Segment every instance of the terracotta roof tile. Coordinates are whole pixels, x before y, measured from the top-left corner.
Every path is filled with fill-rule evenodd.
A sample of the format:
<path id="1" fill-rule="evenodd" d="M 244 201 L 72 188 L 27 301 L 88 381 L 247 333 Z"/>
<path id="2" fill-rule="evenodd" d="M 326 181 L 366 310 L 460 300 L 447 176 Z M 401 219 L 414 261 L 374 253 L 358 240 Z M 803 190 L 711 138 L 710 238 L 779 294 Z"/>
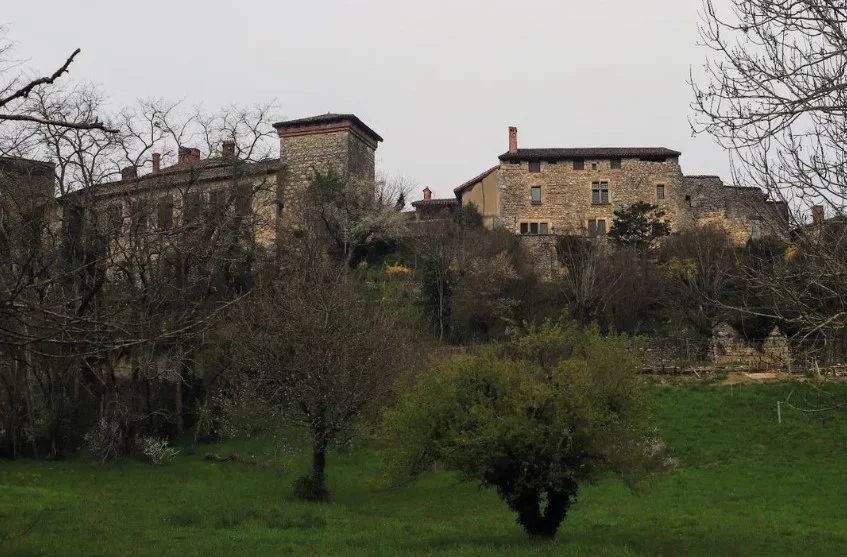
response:
<path id="1" fill-rule="evenodd" d="M 661 147 L 603 147 L 601 148 L 541 148 L 519 149 L 515 152 L 507 152 L 500 155 L 499 159 L 505 161 L 553 159 L 627 158 L 650 157 L 674 157 L 681 156 L 680 152 Z"/>

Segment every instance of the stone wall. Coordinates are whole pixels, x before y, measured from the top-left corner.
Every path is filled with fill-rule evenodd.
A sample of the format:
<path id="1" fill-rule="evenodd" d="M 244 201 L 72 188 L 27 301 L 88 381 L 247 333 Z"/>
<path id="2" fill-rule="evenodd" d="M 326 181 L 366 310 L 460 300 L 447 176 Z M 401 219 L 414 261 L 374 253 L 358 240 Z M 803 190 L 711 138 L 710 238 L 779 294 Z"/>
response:
<path id="1" fill-rule="evenodd" d="M 776 327 L 771 332 L 760 344 L 747 340 L 731 326 L 726 323 L 719 323 L 713 330 L 712 338 L 709 345 L 709 359 L 712 364 L 719 365 L 741 365 L 767 369 L 787 369 L 790 364 L 790 351 L 787 337 Z"/>
<path id="2" fill-rule="evenodd" d="M 757 187 L 726 187 L 718 176 L 687 176 L 683 178 L 682 191 L 682 206 L 678 213 L 680 229 L 709 225 L 721 227 L 728 232 L 733 242 L 740 245 L 746 243 L 748 239 L 766 236 L 786 237 L 788 230 L 788 213 L 786 204 L 767 201 L 764 193 Z"/>
<path id="3" fill-rule="evenodd" d="M 316 171 L 323 172 L 333 172 L 340 176 L 344 176 L 348 168 L 350 142 L 348 131 L 334 131 L 329 133 L 300 135 L 289 137 L 281 137 L 281 176 L 278 194 L 282 203 L 281 224 L 285 229 L 300 228 L 305 225 L 304 195 Z"/>
<path id="4" fill-rule="evenodd" d="M 677 158 L 669 157 L 662 162 L 635 158 L 622 158 L 620 169 L 612 169 L 610 160 L 584 160 L 584 170 L 574 170 L 572 160 L 541 161 L 540 172 L 529 172 L 529 161 L 502 161 L 497 173 L 500 197 L 500 224 L 512 232 L 520 234 L 520 223 L 549 223 L 548 234 L 583 234 L 587 229 L 589 220 L 604 220 L 606 232 L 611 229 L 615 211 L 641 201 L 657 205 L 664 212 L 673 233 L 699 226 L 718 226 L 726 230 L 735 244 L 743 244 L 752 238 L 771 236 L 785 237 L 788 232 L 788 214 L 785 204 L 767 201 L 764 193 L 756 187 L 726 187 L 717 176 L 683 176 Z M 608 205 L 592 205 L 592 184 L 596 182 L 608 182 Z M 532 203 L 531 190 L 533 186 L 541 186 L 541 203 Z M 656 186 L 663 186 L 664 198 L 659 198 Z M 592 170 L 592 163 L 597 164 L 597 170 Z"/>
<path id="5" fill-rule="evenodd" d="M 614 210 L 625 208 L 641 200 L 655 204 L 665 211 L 675 231 L 676 214 L 680 205 L 682 174 L 677 157 L 669 157 L 662 162 L 629 158 L 621 159 L 621 169 L 611 169 L 611 160 L 584 160 L 584 170 L 574 170 L 572 160 L 542 161 L 539 173 L 530 172 L 528 161 L 513 162 L 501 161 L 499 176 L 501 224 L 517 234 L 520 222 L 550 222 L 550 234 L 573 234 L 586 230 L 588 219 L 602 219 L 606 221 L 606 231 L 611 228 Z M 592 182 L 608 182 L 609 203 L 605 205 L 592 205 Z M 541 186 L 541 203 L 533 204 L 531 198 L 532 186 Z M 657 198 L 657 185 L 664 186 L 665 199 Z M 592 170 L 592 163 L 596 163 L 598 170 Z"/>

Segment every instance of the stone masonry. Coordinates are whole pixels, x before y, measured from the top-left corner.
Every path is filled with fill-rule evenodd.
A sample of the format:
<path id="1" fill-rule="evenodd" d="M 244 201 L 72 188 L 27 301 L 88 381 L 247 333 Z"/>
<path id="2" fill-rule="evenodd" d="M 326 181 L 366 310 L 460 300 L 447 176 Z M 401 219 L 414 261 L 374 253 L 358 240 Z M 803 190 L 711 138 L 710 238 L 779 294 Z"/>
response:
<path id="1" fill-rule="evenodd" d="M 304 194 L 316 172 L 332 172 L 342 178 L 350 180 L 362 180 L 372 184 L 375 179 L 375 151 L 382 138 L 353 114 L 328 114 L 274 124 L 280 138 L 281 163 L 278 195 L 281 209 L 281 218 L 278 224 L 284 229 L 299 229 L 305 225 Z"/>
<path id="2" fill-rule="evenodd" d="M 625 158 L 619 157 L 622 166 L 618 169 L 611 168 L 612 158 L 602 158 L 590 150 L 585 150 L 588 157 L 570 158 L 552 153 L 543 158 L 532 153 L 524 157 L 520 152 L 506 155 L 500 166 L 500 222 L 515 233 L 520 233 L 520 223 L 548 222 L 549 234 L 577 234 L 587 230 L 589 220 L 604 220 L 606 232 L 611 228 L 614 210 L 625 208 L 639 201 L 649 201 L 664 210 L 674 229 L 681 191 L 682 175 L 675 152 L 664 159 L 643 160 L 637 157 Z M 592 204 L 592 187 L 594 183 L 607 183 L 608 204 Z M 541 187 L 540 202 L 532 202 L 531 187 Z M 660 185 L 664 187 L 665 199 L 658 199 L 656 187 Z M 537 172 L 529 171 L 530 162 L 540 165 Z M 582 169 L 575 169 L 575 160 L 582 163 Z"/>
<path id="3" fill-rule="evenodd" d="M 784 237 L 788 232 L 788 216 L 786 204 L 770 202 L 759 188 L 725 186 L 717 176 L 684 176 L 679 162 L 680 152 L 665 148 L 603 148 L 529 149 L 518 148 L 516 128 L 509 128 L 509 150 L 499 157 L 501 164 L 480 177 L 494 175 L 498 180 L 499 212 L 491 218 L 515 234 L 540 235 L 607 233 L 613 225 L 614 211 L 626 208 L 638 201 L 657 205 L 664 213 L 673 233 L 699 226 L 713 225 L 724 228 L 736 244 L 770 235 Z M 463 203 L 474 198 L 475 190 L 484 188 L 484 180 L 474 179 L 456 188 L 456 197 Z"/>

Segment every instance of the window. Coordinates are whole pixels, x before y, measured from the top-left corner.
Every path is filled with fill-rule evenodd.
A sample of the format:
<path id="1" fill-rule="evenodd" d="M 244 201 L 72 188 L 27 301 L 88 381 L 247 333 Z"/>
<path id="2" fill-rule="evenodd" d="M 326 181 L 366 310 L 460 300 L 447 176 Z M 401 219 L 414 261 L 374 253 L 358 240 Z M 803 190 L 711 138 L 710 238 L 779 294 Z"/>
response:
<path id="1" fill-rule="evenodd" d="M 621 169 L 621 159 L 619 158 L 613 158 L 615 159 L 611 159 L 610 165 L 611 169 Z"/>
<path id="2" fill-rule="evenodd" d="M 751 224 L 751 229 L 750 240 L 760 240 L 762 236 L 762 229 L 761 222 L 757 220 L 753 220 Z"/>
<path id="3" fill-rule="evenodd" d="M 690 195 L 686 195 L 685 198 L 685 200 L 689 207 L 692 205 L 691 202 L 691 197 Z"/>
<path id="4" fill-rule="evenodd" d="M 157 225 L 160 230 L 170 230 L 173 226 L 173 218 L 174 204 L 171 195 L 160 199 L 157 209 Z"/>
<path id="5" fill-rule="evenodd" d="M 606 235 L 606 223 L 605 219 L 590 219 L 588 222 L 588 233 L 589 237 L 597 237 Z"/>
<path id="6" fill-rule="evenodd" d="M 136 232 L 142 232 L 146 231 L 148 224 L 148 213 L 149 211 L 147 202 L 143 200 L 139 200 L 135 205 L 133 209 L 134 212 L 133 217 L 133 224 Z"/>
<path id="7" fill-rule="evenodd" d="M 110 204 L 107 209 L 107 214 L 109 230 L 114 234 L 117 234 L 121 232 L 123 220 L 122 212 L 122 208 L 120 204 Z"/>
<path id="8" fill-rule="evenodd" d="M 597 171 L 598 169 L 598 163 L 596 162 L 592 162 L 591 165 L 591 170 L 593 171 Z"/>
<path id="9" fill-rule="evenodd" d="M 222 215 L 226 212 L 228 203 L 227 194 L 226 190 L 218 189 L 219 190 L 214 190 L 209 193 L 209 210 L 215 215 Z"/>
<path id="10" fill-rule="evenodd" d="M 604 181 L 592 183 L 592 205 L 605 205 L 609 204 L 608 182 Z"/>
<path id="11" fill-rule="evenodd" d="M 183 201 L 183 208 L 182 213 L 184 225 L 189 225 L 195 223 L 199 218 L 201 206 L 201 198 L 198 192 L 185 194 Z"/>
<path id="12" fill-rule="evenodd" d="M 520 234 L 523 235 L 529 235 L 550 234 L 550 226 L 548 222 L 521 222 L 519 226 Z"/>
<path id="13" fill-rule="evenodd" d="M 576 170 L 584 170 L 584 159 L 575 159 L 573 162 L 573 169 Z"/>
<path id="14" fill-rule="evenodd" d="M 656 186 L 656 194 L 658 199 L 665 199 L 665 186 L 660 184 Z"/>
<path id="15" fill-rule="evenodd" d="M 241 184 L 236 188 L 235 197 L 235 212 L 237 216 L 244 217 L 252 215 L 252 188 L 250 184 Z"/>
<path id="16" fill-rule="evenodd" d="M 531 186 L 531 201 L 533 205 L 541 204 L 541 186 Z"/>
<path id="17" fill-rule="evenodd" d="M 533 173 L 537 173 L 541 171 L 541 162 L 539 161 L 530 161 L 529 164 L 529 172 Z"/>

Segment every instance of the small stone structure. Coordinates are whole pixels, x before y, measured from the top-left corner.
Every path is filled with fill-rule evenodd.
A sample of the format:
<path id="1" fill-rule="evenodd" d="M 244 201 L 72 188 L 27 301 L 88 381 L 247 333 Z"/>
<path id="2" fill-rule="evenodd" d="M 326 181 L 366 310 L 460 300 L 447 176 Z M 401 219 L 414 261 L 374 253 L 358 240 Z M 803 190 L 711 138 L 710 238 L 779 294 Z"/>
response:
<path id="1" fill-rule="evenodd" d="M 709 358 L 712 364 L 724 366 L 729 365 L 749 366 L 759 368 L 787 368 L 790 362 L 790 356 L 787 337 L 776 326 L 771 332 L 767 338 L 759 345 L 746 339 L 735 329 L 727 323 L 721 322 L 713 328 L 712 337 L 709 344 Z"/>

